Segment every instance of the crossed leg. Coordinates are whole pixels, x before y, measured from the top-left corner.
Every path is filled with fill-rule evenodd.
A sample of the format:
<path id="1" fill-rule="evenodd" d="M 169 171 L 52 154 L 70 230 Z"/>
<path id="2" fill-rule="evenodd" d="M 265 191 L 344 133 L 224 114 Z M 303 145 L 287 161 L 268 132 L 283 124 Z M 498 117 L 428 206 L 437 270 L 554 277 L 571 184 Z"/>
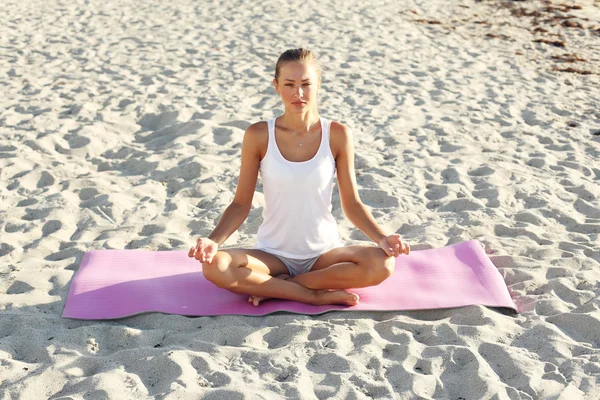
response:
<path id="1" fill-rule="evenodd" d="M 395 258 L 387 256 L 383 250 L 377 247 L 369 246 L 347 246 L 333 249 L 323 254 L 315 263 L 309 272 L 297 275 L 291 278 L 287 277 L 287 282 L 296 283 L 308 289 L 320 290 L 343 289 L 359 288 L 378 285 L 393 274 L 395 267 Z M 264 295 L 258 296 L 252 295 L 249 300 L 256 305 L 270 297 Z"/>
<path id="2" fill-rule="evenodd" d="M 380 247 L 355 245 L 336 248 L 324 253 L 315 263 L 309 272 L 295 276 L 291 281 L 298 283 L 308 288 L 317 289 L 339 289 L 360 288 L 378 285 L 393 274 L 395 267 L 395 258 L 387 256 Z"/>
<path id="3" fill-rule="evenodd" d="M 205 277 L 219 287 L 223 288 L 235 293 L 250 295 L 254 305 L 258 305 L 262 299 L 273 298 L 292 300 L 315 305 L 333 304 L 354 305 L 358 303 L 358 295 L 342 290 L 320 290 L 306 287 L 291 280 L 280 279 L 273 277 L 287 273 L 287 269 L 281 260 L 274 256 L 260 250 L 252 249 L 228 249 L 218 251 L 211 263 L 203 263 L 203 272 Z"/>

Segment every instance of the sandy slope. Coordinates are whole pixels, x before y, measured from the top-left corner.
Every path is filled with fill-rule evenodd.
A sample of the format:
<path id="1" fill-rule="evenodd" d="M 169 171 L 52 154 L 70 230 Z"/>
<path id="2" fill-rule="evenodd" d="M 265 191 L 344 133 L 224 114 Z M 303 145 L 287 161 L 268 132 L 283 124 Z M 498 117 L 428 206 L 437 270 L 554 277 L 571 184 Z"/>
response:
<path id="1" fill-rule="evenodd" d="M 150 398 L 183 399 L 291 398 L 588 399 L 600 398 L 600 265 L 600 3 L 589 0 L 577 2 L 583 9 L 542 9 L 544 2 L 454 1 L 294 1 L 285 6 L 275 1 L 166 2 L 82 1 L 7 1 L 0 5 L 0 256 L 0 399 Z M 88 322 L 60 319 L 71 279 L 85 250 L 106 248 L 185 249 L 198 235 L 208 234 L 236 188 L 242 132 L 250 123 L 281 114 L 281 105 L 269 83 L 280 51 L 301 45 L 314 49 L 327 67 L 321 99 L 323 116 L 347 123 L 355 131 L 356 165 L 361 197 L 381 224 L 410 240 L 414 249 L 436 247 L 476 238 L 483 242 L 523 311 L 518 317 L 484 307 L 412 312 L 200 318 L 152 314 L 108 322 Z M 227 245 L 252 245 L 261 217 L 263 201 L 259 186 L 249 219 Z M 344 240 L 355 244 L 366 238 L 344 220 L 336 194 L 334 208 Z M 556 72 L 570 67 L 580 72 Z"/>

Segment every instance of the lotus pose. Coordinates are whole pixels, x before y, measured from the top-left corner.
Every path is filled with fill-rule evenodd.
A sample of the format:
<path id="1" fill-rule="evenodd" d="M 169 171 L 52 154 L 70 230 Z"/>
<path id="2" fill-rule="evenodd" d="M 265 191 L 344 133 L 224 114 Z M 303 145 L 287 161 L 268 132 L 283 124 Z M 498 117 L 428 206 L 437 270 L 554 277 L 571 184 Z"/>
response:
<path id="1" fill-rule="evenodd" d="M 199 238 L 188 254 L 201 262 L 204 276 L 216 285 L 235 293 L 249 295 L 248 300 L 256 306 L 268 298 L 286 299 L 317 305 L 330 304 L 357 305 L 360 297 L 350 289 L 378 285 L 394 272 L 396 255 L 408 254 L 409 248 L 398 234 L 385 234 L 359 198 L 355 180 L 353 139 L 351 132 L 344 124 L 326 119 L 318 115 L 317 98 L 321 82 L 321 68 L 313 52 L 305 49 L 292 49 L 284 52 L 277 60 L 273 82 L 275 90 L 281 98 L 285 111 L 278 117 L 248 126 L 243 138 L 239 179 L 234 199 L 224 212 L 216 227 L 208 237 Z M 259 173 L 263 184 L 265 207 L 264 220 L 258 230 L 256 248 L 218 248 L 248 218 Z M 331 214 L 333 178 L 336 173 L 342 208 L 347 218 L 378 246 L 360 245 L 345 246 L 340 243 L 336 222 Z"/>

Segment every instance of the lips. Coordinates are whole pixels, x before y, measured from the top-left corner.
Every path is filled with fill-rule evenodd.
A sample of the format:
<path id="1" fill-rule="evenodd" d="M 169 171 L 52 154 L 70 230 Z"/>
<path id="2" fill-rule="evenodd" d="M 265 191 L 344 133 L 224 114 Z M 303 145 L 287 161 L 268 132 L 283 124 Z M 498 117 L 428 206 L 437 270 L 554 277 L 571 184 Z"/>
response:
<path id="1" fill-rule="evenodd" d="M 307 102 L 297 101 L 296 102 L 292 102 L 292 104 L 297 105 L 301 105 L 306 103 Z"/>

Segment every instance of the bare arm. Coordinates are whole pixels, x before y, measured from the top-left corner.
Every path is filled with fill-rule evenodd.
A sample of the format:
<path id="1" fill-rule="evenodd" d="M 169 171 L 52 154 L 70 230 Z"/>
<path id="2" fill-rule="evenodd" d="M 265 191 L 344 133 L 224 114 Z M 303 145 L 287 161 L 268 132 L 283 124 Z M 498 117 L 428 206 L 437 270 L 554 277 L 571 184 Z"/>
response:
<path id="1" fill-rule="evenodd" d="M 376 243 L 379 243 L 381 239 L 387 236 L 376 222 L 369 211 L 359 198 L 355 177 L 354 162 L 354 149 L 352 133 L 349 128 L 342 124 L 333 122 L 331 127 L 333 143 L 336 151 L 336 163 L 338 184 L 342 208 L 346 216 L 354 225 L 368 236 L 372 240 Z"/>
<path id="2" fill-rule="evenodd" d="M 348 127 L 340 123 L 332 122 L 331 130 L 332 142 L 332 147 L 336 161 L 338 184 L 342 208 L 347 218 L 359 229 L 382 248 L 388 256 L 397 256 L 401 253 L 408 254 L 409 248 L 402 243 L 400 235 L 396 234 L 388 235 L 377 223 L 367 208 L 362 202 L 359 197 L 355 178 L 354 161 L 354 147 L 352 134 Z"/>
<path id="3" fill-rule="evenodd" d="M 245 132 L 242 144 L 241 164 L 238 184 L 234 198 L 231 204 L 227 207 L 215 228 L 207 238 L 199 238 L 195 246 L 189 250 L 188 256 L 196 259 L 203 263 L 212 263 L 214 257 L 217 252 L 219 246 L 226 241 L 229 236 L 238 229 L 248 216 L 250 210 L 258 176 L 258 172 L 261 158 L 261 151 L 262 141 L 266 140 L 265 135 L 261 134 L 261 124 L 266 124 L 262 122 L 250 126 Z"/>
<path id="4" fill-rule="evenodd" d="M 245 133 L 242 144 L 241 165 L 237 188 L 233 201 L 226 209 L 220 219 L 217 225 L 208 238 L 220 245 L 226 241 L 229 236 L 235 232 L 247 218 L 249 214 L 256 185 L 261 157 L 260 146 L 261 148 L 259 123 L 249 126 Z"/>

